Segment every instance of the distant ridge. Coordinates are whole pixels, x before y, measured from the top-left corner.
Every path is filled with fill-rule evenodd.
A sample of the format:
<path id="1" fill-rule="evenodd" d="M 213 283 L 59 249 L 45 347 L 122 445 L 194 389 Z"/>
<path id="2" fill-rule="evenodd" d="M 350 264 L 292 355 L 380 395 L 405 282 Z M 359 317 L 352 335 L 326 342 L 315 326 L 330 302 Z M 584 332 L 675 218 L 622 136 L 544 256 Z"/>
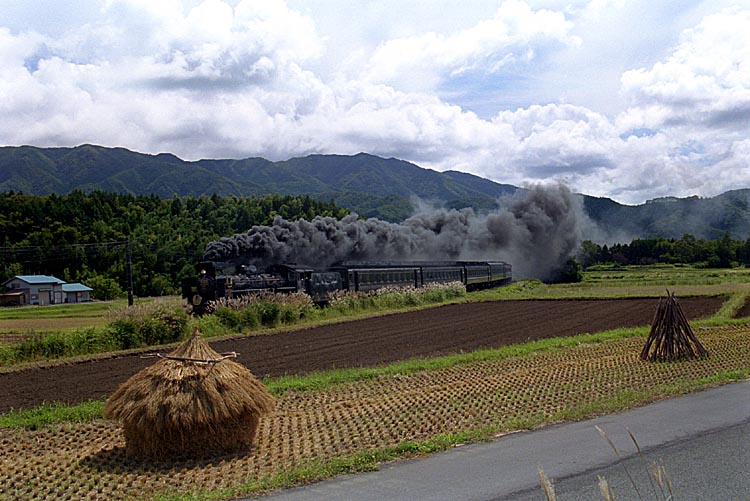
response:
<path id="1" fill-rule="evenodd" d="M 365 216 L 375 216 L 390 220 L 401 220 L 413 211 L 411 200 L 415 198 L 452 207 L 492 208 L 497 198 L 512 194 L 518 189 L 514 186 L 499 184 L 473 175 L 460 173 L 439 173 L 399 159 L 386 159 L 363 153 L 351 156 L 337 155 L 314 155 L 277 162 L 259 158 L 184 161 L 168 153 L 153 155 L 138 153 L 122 148 L 110 148 L 87 144 L 72 148 L 42 148 L 27 146 L 0 148 L 0 191 L 13 191 L 39 195 L 68 193 L 76 189 L 86 191 L 98 190 L 139 194 L 154 194 L 164 198 L 215 193 L 219 195 L 306 194 L 325 200 L 333 199 Z"/>
<path id="2" fill-rule="evenodd" d="M 449 208 L 473 207 L 478 210 L 490 210 L 497 207 L 498 200 L 521 189 L 508 184 L 501 184 L 470 174 L 455 171 L 437 172 L 394 158 L 387 159 L 364 153 L 353 155 L 313 155 L 276 162 L 256 157 L 235 160 L 225 159 L 185 161 L 169 153 L 145 154 L 125 149 L 85 144 L 70 148 L 41 148 L 32 146 L 0 147 L 0 192 L 12 191 L 35 195 L 65 194 L 74 190 L 91 191 L 96 190 L 137 194 L 154 194 L 163 198 L 178 196 L 220 195 L 307 194 L 319 199 L 331 200 L 364 216 L 399 221 L 409 216 L 414 209 L 413 201 L 419 199 Z M 622 205 L 610 199 L 581 195 L 586 213 L 603 231 L 619 240 L 660 236 L 679 239 L 686 232 L 700 238 L 719 238 L 724 231 L 730 231 L 736 239 L 750 236 L 750 189 L 739 189 L 711 198 L 690 197 L 686 198 L 664 197 L 636 206 Z"/>

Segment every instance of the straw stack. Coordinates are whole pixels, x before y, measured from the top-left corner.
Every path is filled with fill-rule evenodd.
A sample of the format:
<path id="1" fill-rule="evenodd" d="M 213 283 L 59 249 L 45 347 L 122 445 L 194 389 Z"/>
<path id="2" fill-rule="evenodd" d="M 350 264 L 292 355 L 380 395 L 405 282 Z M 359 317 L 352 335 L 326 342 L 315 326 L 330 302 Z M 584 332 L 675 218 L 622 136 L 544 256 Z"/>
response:
<path id="1" fill-rule="evenodd" d="M 159 355 L 160 360 L 133 376 L 119 387 L 106 403 L 104 414 L 105 418 L 118 420 L 122 423 L 128 455 L 150 459 L 165 459 L 173 457 L 205 457 L 249 448 L 254 440 L 261 415 L 274 409 L 275 401 L 262 384 L 243 366 L 229 359 L 237 354 L 220 354 L 209 347 L 196 328 L 192 337 L 169 355 Z"/>

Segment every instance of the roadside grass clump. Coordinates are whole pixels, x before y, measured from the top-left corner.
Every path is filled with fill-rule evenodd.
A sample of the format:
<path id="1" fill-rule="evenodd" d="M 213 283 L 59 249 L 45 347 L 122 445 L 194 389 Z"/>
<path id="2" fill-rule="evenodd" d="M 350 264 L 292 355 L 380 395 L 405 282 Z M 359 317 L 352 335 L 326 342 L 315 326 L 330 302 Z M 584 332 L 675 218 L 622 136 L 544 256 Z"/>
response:
<path id="1" fill-rule="evenodd" d="M 139 303 L 133 306 L 113 309 L 108 313 L 109 322 L 108 329 L 112 334 L 119 349 L 128 349 L 176 342 L 183 338 L 188 332 L 189 317 L 183 308 L 161 301 L 153 301 L 153 302 Z"/>
<path id="2" fill-rule="evenodd" d="M 317 316 L 316 307 L 309 296 L 303 293 L 277 294 L 270 292 L 258 292 L 260 293 L 231 298 L 222 298 L 211 303 L 210 308 L 221 325 L 230 330 L 239 332 L 250 331 L 260 328 L 270 328 L 282 325 L 294 325 L 304 319 Z"/>
<path id="3" fill-rule="evenodd" d="M 98 328 L 88 328 L 86 329 L 76 329 L 71 331 L 48 333 L 32 333 L 22 339 L 19 343 L 6 345 L 0 348 L 0 365 L 10 365 L 15 363 L 71 357 L 115 350 L 121 347 L 106 329 Z"/>
<path id="4" fill-rule="evenodd" d="M 209 308 L 225 331 L 238 332 L 249 332 L 260 329 L 299 324 L 306 321 L 326 320 L 361 313 L 409 308 L 452 301 L 466 296 L 466 290 L 463 284 L 458 282 L 439 284 L 429 284 L 423 287 L 389 287 L 367 292 L 333 291 L 325 308 L 316 306 L 308 295 L 303 293 L 279 294 L 264 292 L 232 298 L 222 298 L 211 303 Z M 209 338 L 215 330 L 210 325 L 207 329 L 201 328 L 201 332 L 205 332 Z M 199 319 L 199 324 L 205 320 Z"/>
<path id="5" fill-rule="evenodd" d="M 464 284 L 460 282 L 452 282 L 448 283 L 436 283 L 428 284 L 422 287 L 388 287 L 366 292 L 338 291 L 331 296 L 328 307 L 331 311 L 341 313 L 351 313 L 369 310 L 375 310 L 400 309 L 431 304 L 437 304 L 466 297 L 467 293 Z"/>
<path id="6" fill-rule="evenodd" d="M 647 460 L 636 438 L 630 430 L 626 429 L 629 437 L 636 449 L 637 453 L 648 479 L 649 487 L 637 483 L 625 464 L 625 459 L 608 435 L 603 429 L 596 425 L 594 427 L 608 444 L 623 467 L 632 489 L 631 494 L 635 493 L 639 500 L 648 499 L 669 501 L 676 498 L 672 482 L 666 468 L 663 463 Z M 541 487 L 547 501 L 556 501 L 557 498 L 552 479 L 548 478 L 543 468 L 539 465 L 538 469 Z M 603 501 L 615 501 L 615 494 L 605 477 L 598 475 L 598 485 Z M 641 493 L 642 488 L 647 494 Z"/>

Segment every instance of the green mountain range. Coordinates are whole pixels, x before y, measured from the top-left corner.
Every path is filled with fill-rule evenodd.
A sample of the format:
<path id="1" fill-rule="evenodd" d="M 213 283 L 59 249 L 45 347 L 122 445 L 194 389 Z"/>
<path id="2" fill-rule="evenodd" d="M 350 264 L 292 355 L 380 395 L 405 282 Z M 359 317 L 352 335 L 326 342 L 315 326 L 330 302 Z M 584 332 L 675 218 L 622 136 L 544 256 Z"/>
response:
<path id="1" fill-rule="evenodd" d="M 184 161 L 171 154 L 148 155 L 120 148 L 84 145 L 73 148 L 0 147 L 0 192 L 12 191 L 38 195 L 69 193 L 74 190 L 91 191 L 95 190 L 141 194 L 154 194 L 164 198 L 215 193 L 219 195 L 306 194 L 326 201 L 331 200 L 364 216 L 399 222 L 410 215 L 417 200 L 449 208 L 473 207 L 480 211 L 496 209 L 498 199 L 514 194 L 520 188 L 487 180 L 474 175 L 453 171 L 437 172 L 397 159 L 386 159 L 363 153 L 351 156 L 335 155 L 314 155 L 277 162 L 259 158 Z M 725 231 L 730 231 L 735 238 L 745 238 L 750 232 L 750 190 L 734 190 L 712 198 L 667 198 L 654 200 L 638 206 L 627 206 L 608 199 L 581 195 L 585 211 L 601 230 L 602 236 L 624 241 L 634 238 L 658 236 L 679 238 L 687 232 L 701 238 L 717 238 Z"/>

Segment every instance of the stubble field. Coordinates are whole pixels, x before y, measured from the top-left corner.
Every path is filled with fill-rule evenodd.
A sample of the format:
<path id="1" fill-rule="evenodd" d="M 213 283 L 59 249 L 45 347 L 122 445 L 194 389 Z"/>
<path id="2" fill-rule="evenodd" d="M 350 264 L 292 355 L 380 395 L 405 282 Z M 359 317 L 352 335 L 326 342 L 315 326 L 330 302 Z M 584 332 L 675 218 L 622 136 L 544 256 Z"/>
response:
<path id="1" fill-rule="evenodd" d="M 383 364 L 414 356 L 429 357 L 486 349 L 480 360 L 459 355 L 440 369 L 379 376 L 371 380 L 340 383 L 319 390 L 287 391 L 279 396 L 277 410 L 262 419 L 256 446 L 242 453 L 205 460 L 174 459 L 168 462 L 144 463 L 127 458 L 119 425 L 99 419 L 84 423 L 62 423 L 37 429 L 0 428 L 0 499 L 224 499 L 313 480 L 345 471 L 357 471 L 374 467 L 378 461 L 438 450 L 466 440 L 487 439 L 499 433 L 609 412 L 745 375 L 750 371 L 750 327 L 745 323 L 698 329 L 697 334 L 711 354 L 710 359 L 669 364 L 650 364 L 637 359 L 644 340 L 636 334 L 614 339 L 595 335 L 574 337 L 573 348 L 554 341 L 535 341 L 519 353 L 502 346 L 559 336 L 566 337 L 618 327 L 647 325 L 657 302 L 653 299 L 628 300 L 516 301 L 455 305 L 291 332 L 222 341 L 211 345 L 219 351 L 235 350 L 242 343 L 243 361 L 257 376 L 307 372 L 335 367 Z M 0 390 L 30 408 L 48 398 L 46 391 L 72 401 L 106 397 L 119 382 L 152 361 L 134 356 L 20 370 L 0 375 Z M 727 297 L 682 298 L 681 303 L 691 319 L 706 317 L 717 311 Z"/>
<path id="2" fill-rule="evenodd" d="M 3 458 L 0 467 L 0 497 L 11 499 L 83 499 L 203 498 L 224 499 L 282 484 L 284 475 L 292 475 L 298 481 L 312 480 L 343 463 L 347 472 L 373 466 L 367 457 L 394 451 L 397 457 L 420 452 L 421 444 L 442 440 L 448 447 L 470 429 L 485 437 L 511 430 L 533 427 L 538 424 L 586 417 L 619 409 L 623 403 L 637 405 L 717 382 L 717 375 L 750 370 L 750 326 L 727 326 L 700 330 L 700 338 L 711 354 L 710 359 L 667 364 L 646 363 L 637 358 L 644 339 L 639 337 L 598 342 L 581 338 L 577 348 L 542 350 L 518 357 L 499 355 L 494 359 L 408 375 L 394 375 L 365 381 L 341 384 L 321 391 L 287 392 L 279 398 L 276 410 L 262 419 L 257 444 L 251 451 L 204 461 L 179 459 L 158 463 L 143 463 L 127 459 L 119 425 L 101 420 L 80 424 L 57 425 L 39 430 L 0 429 Z"/>

